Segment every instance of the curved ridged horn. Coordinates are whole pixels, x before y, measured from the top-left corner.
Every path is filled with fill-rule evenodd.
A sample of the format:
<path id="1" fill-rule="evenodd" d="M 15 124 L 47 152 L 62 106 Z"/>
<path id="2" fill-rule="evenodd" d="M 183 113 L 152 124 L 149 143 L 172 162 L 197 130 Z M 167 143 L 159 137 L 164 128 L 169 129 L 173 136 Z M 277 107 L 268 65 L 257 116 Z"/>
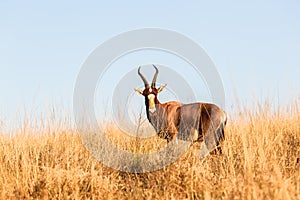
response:
<path id="1" fill-rule="evenodd" d="M 141 67 L 142 66 L 139 66 L 138 71 L 139 76 L 140 76 L 143 81 L 146 88 L 149 88 L 149 84 L 145 77 L 142 75 L 140 71 Z"/>
<path id="2" fill-rule="evenodd" d="M 154 69 L 155 67 L 156 72 L 155 73 L 152 81 L 152 85 L 150 86 L 155 87 L 156 83 L 157 75 L 158 77 L 158 72 L 159 72 L 156 66 L 153 64 Z"/>

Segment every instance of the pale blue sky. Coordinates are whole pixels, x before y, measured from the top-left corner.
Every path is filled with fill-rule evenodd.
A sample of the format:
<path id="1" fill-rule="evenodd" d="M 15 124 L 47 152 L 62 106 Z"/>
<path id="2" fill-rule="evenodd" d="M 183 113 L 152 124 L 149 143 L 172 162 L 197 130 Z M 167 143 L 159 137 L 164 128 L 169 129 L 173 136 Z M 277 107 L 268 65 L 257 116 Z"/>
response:
<path id="1" fill-rule="evenodd" d="M 13 117 L 25 107 L 30 111 L 41 111 L 49 105 L 61 106 L 71 110 L 74 85 L 78 73 L 82 64 L 93 49 L 106 40 L 120 33 L 134 29 L 149 27 L 154 27 L 173 30 L 183 34 L 194 40 L 205 49 L 214 62 L 222 77 L 226 94 L 226 109 L 228 113 L 235 102 L 235 95 L 242 102 L 249 103 L 256 99 L 262 100 L 267 97 L 284 104 L 291 99 L 298 98 L 300 93 L 300 83 L 299 79 L 300 71 L 300 3 L 296 1 L 251 1 L 244 3 L 233 1 L 170 1 L 166 2 L 158 1 L 108 1 L 104 3 L 97 1 L 90 2 L 66 1 L 51 1 L 50 2 L 1 0 L 0 6 L 0 119 Z"/>

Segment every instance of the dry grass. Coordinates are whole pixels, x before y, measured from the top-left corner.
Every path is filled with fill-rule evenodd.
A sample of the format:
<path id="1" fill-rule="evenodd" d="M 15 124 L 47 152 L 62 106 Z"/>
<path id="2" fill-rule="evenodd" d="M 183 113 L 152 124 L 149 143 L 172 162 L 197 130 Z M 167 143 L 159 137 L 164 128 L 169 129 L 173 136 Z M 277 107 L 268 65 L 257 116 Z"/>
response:
<path id="1" fill-rule="evenodd" d="M 0 140 L 0 199 L 8 199 L 132 199 L 300 199 L 300 126 L 299 101 L 290 106 L 273 111 L 268 105 L 260 106 L 251 111 L 245 109 L 230 120 L 226 130 L 226 140 L 223 145 L 223 155 L 210 156 L 204 159 L 199 159 L 194 153 L 197 145 L 192 148 L 181 158 L 173 164 L 155 172 L 140 174 L 133 174 L 116 171 L 101 164 L 91 157 L 81 143 L 80 139 L 70 125 L 61 125 L 53 130 L 51 126 L 32 131 L 30 127 L 25 126 L 12 137 L 7 133 L 1 133 Z M 154 141 L 155 145 L 148 141 L 132 141 L 118 136 L 117 143 L 124 148 L 134 151 L 147 152 L 151 147 L 164 144 L 164 142 L 158 139 Z"/>

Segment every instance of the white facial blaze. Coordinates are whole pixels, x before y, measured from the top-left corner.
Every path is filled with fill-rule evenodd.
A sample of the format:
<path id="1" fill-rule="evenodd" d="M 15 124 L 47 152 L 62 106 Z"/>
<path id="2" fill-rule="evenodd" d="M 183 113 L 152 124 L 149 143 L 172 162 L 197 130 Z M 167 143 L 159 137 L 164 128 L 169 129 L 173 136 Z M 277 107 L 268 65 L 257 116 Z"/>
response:
<path id="1" fill-rule="evenodd" d="M 148 94 L 149 106 L 149 110 L 150 112 L 154 112 L 155 110 L 155 103 L 154 98 L 155 100 L 155 95 L 154 94 L 150 94 L 149 96 Z"/>

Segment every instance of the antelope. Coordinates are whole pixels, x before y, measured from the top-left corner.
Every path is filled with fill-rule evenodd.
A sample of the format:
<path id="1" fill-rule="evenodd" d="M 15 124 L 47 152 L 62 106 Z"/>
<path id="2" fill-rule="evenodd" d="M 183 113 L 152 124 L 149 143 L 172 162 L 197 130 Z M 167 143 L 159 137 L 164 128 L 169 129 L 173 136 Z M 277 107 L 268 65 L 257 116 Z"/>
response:
<path id="1" fill-rule="evenodd" d="M 223 153 L 219 143 L 225 139 L 224 130 L 227 120 L 226 113 L 220 108 L 214 104 L 201 102 L 186 104 L 179 102 L 173 101 L 162 103 L 158 100 L 158 94 L 163 91 L 167 84 L 165 84 L 157 88 L 156 85 L 156 81 L 159 71 L 157 67 L 153 65 L 156 71 L 153 77 L 151 87 L 140 71 L 141 67 L 138 68 L 138 73 L 144 84 L 145 90 L 133 89 L 139 94 L 144 96 L 145 100 L 146 111 L 147 119 L 154 128 L 158 136 L 163 139 L 167 139 L 167 144 L 175 138 L 191 142 L 191 144 L 198 142 L 202 142 L 200 149 L 200 157 L 204 157 L 213 152 Z"/>

